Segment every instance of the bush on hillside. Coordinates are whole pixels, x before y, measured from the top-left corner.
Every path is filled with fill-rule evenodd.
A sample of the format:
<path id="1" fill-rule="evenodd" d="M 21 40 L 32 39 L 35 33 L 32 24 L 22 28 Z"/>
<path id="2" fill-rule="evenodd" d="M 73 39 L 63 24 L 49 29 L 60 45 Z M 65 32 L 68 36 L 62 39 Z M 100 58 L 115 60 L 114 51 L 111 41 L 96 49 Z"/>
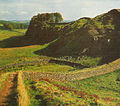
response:
<path id="1" fill-rule="evenodd" d="M 62 21 L 63 21 L 62 15 L 59 13 L 44 13 L 42 14 L 38 14 L 38 15 L 33 17 L 32 20 L 35 22 L 40 22 L 53 23 L 58 23 Z"/>

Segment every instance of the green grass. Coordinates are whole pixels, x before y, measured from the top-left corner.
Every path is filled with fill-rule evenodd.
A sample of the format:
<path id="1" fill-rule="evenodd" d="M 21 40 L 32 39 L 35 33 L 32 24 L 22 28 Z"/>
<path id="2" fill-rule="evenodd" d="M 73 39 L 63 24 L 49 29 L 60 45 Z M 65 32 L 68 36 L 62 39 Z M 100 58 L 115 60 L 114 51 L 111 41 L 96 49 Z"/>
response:
<path id="1" fill-rule="evenodd" d="M 117 81 L 119 73 L 120 73 L 120 70 L 117 70 L 117 71 L 107 74 L 99 76 L 91 77 L 93 78 L 86 79 L 79 81 L 75 81 L 70 84 L 71 85 L 78 88 L 82 88 L 82 89 L 90 94 L 95 94 L 100 96 L 101 97 L 107 97 L 114 98 L 113 103 L 119 103 L 120 99 L 120 81 Z M 114 100 L 117 98 L 119 100 Z"/>
<path id="2" fill-rule="evenodd" d="M 25 87 L 27 90 L 28 94 L 30 98 L 30 106 L 38 106 L 42 104 L 41 99 L 37 100 L 35 99 L 37 94 L 38 96 L 39 94 L 39 92 L 34 90 L 34 89 L 31 88 L 30 90 L 30 88 L 33 82 L 33 84 L 35 83 L 31 80 L 26 80 L 24 81 Z"/>
<path id="3" fill-rule="evenodd" d="M 33 71 L 46 72 L 61 72 L 59 73 L 70 72 L 68 71 L 73 69 L 73 67 L 65 65 L 51 64 L 47 64 L 45 65 L 40 65 L 42 66 L 37 65 L 35 66 L 31 66 L 25 67 L 23 71 L 29 71 L 27 70 L 31 71 L 29 70 Z"/>
<path id="4" fill-rule="evenodd" d="M 117 81 L 118 77 L 120 74 L 120 70 L 117 70 L 117 71 L 107 74 L 99 76 L 96 76 L 91 78 L 78 81 L 70 82 L 66 82 L 66 83 L 58 81 L 52 81 L 48 79 L 42 79 L 38 81 L 26 80 L 25 81 L 26 88 L 28 89 L 29 95 L 31 98 L 31 106 L 35 106 L 33 105 L 39 106 L 40 104 L 43 105 L 52 105 L 56 104 L 61 105 L 87 105 L 91 106 L 96 105 L 103 105 L 107 106 L 111 105 L 114 106 L 119 103 L 120 103 L 120 81 Z"/>
<path id="5" fill-rule="evenodd" d="M 23 71 L 27 71 L 36 72 L 34 71 L 39 72 L 45 72 L 43 73 L 48 72 L 62 73 L 69 72 L 71 70 L 76 69 L 70 66 L 65 65 L 61 65 L 48 63 L 47 62 L 43 64 L 39 63 L 26 65 L 27 64 L 24 65 L 13 67 L 5 69 L 4 72 L 14 72 Z"/>
<path id="6" fill-rule="evenodd" d="M 25 84 L 26 88 L 28 91 L 29 97 L 30 95 L 31 106 L 48 105 L 46 106 L 61 105 L 88 105 L 92 103 L 94 104 L 95 102 L 95 100 L 93 96 L 91 94 L 90 96 L 86 94 L 87 95 L 81 95 L 81 98 L 79 94 L 75 93 L 75 90 L 68 90 L 71 88 L 64 88 L 64 86 L 59 87 L 59 86 L 56 85 L 52 82 L 48 80 L 33 81 L 31 80 L 25 80 Z M 58 84 L 60 83 L 59 81 Z"/>
<path id="7" fill-rule="evenodd" d="M 16 63 L 20 61 L 22 62 L 22 59 L 24 63 L 24 58 L 28 58 L 26 57 L 30 58 L 28 57 L 35 58 L 40 57 L 38 55 L 34 54 L 34 51 L 36 51 L 44 48 L 48 45 L 43 45 L 45 46 L 37 46 L 29 47 L 23 48 L 25 47 L 21 48 L 14 48 L 8 49 L 10 48 L 6 49 L 2 49 L 2 51 L 0 48 L 0 66 L 10 64 L 8 63 L 12 64 L 10 63 Z"/>
<path id="8" fill-rule="evenodd" d="M 16 36 L 21 36 L 25 34 L 23 33 L 25 33 L 27 29 L 13 29 L 12 31 L 8 30 L 4 30 L 6 29 L 2 30 L 4 29 L 0 29 L 0 41 L 1 41 L 8 38 Z"/>

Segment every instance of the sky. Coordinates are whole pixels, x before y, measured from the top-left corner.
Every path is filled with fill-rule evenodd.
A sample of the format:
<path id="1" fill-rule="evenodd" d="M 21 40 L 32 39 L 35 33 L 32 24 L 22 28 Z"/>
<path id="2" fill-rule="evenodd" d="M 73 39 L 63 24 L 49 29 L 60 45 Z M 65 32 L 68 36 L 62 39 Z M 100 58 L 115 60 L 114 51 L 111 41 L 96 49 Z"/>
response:
<path id="1" fill-rule="evenodd" d="M 120 0 L 0 0 L 0 20 L 30 20 L 33 16 L 39 14 L 37 13 L 56 12 L 60 12 L 65 20 L 76 20 L 83 17 L 91 17 L 91 18 L 106 12 L 110 11 L 112 9 L 116 9 L 120 8 Z"/>

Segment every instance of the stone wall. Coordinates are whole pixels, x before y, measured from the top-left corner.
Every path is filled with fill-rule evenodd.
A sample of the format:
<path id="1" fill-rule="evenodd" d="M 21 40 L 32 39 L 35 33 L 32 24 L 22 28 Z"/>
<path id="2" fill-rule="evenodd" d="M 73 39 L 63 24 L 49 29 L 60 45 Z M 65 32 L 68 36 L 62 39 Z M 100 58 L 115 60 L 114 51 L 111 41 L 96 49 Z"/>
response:
<path id="1" fill-rule="evenodd" d="M 120 69 L 120 59 L 117 60 L 111 63 L 96 67 L 97 68 L 87 68 L 76 72 L 64 73 L 49 73 L 33 72 L 23 72 L 23 78 L 26 79 L 38 80 L 43 79 L 57 80 L 60 81 L 69 81 L 80 80 L 88 78 L 95 76 L 101 75 L 115 71 L 119 69 Z"/>

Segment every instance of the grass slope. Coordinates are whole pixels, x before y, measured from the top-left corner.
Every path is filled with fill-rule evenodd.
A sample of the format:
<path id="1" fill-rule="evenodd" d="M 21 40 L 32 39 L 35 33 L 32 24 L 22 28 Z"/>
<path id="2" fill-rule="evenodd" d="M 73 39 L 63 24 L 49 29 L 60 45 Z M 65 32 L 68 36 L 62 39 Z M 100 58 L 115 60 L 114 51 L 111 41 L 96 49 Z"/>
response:
<path id="1" fill-rule="evenodd" d="M 117 71 L 107 74 L 99 76 L 97 76 L 87 79 L 79 81 L 72 82 L 73 85 L 78 88 L 82 88 L 85 91 L 91 94 L 94 94 L 99 95 L 99 96 L 103 101 L 105 103 L 109 102 L 107 103 L 114 105 L 116 104 L 114 103 L 119 103 L 120 99 L 120 81 L 117 81 L 119 74 L 120 70 L 117 70 Z"/>
<path id="2" fill-rule="evenodd" d="M 98 105 L 112 106 L 119 105 L 120 101 L 120 90 L 119 85 L 120 87 L 120 81 L 117 81 L 117 80 L 119 73 L 120 70 L 117 70 L 117 71 L 107 74 L 101 76 L 97 76 L 87 79 L 79 81 L 69 82 L 65 83 L 58 81 L 53 81 L 46 79 L 42 79 L 38 81 L 27 80 L 25 80 L 25 85 L 29 95 L 31 103 L 31 106 L 48 105 L 52 106 L 53 105 L 57 104 L 58 105 L 79 105 L 77 106 L 85 105 L 89 106 Z"/>

